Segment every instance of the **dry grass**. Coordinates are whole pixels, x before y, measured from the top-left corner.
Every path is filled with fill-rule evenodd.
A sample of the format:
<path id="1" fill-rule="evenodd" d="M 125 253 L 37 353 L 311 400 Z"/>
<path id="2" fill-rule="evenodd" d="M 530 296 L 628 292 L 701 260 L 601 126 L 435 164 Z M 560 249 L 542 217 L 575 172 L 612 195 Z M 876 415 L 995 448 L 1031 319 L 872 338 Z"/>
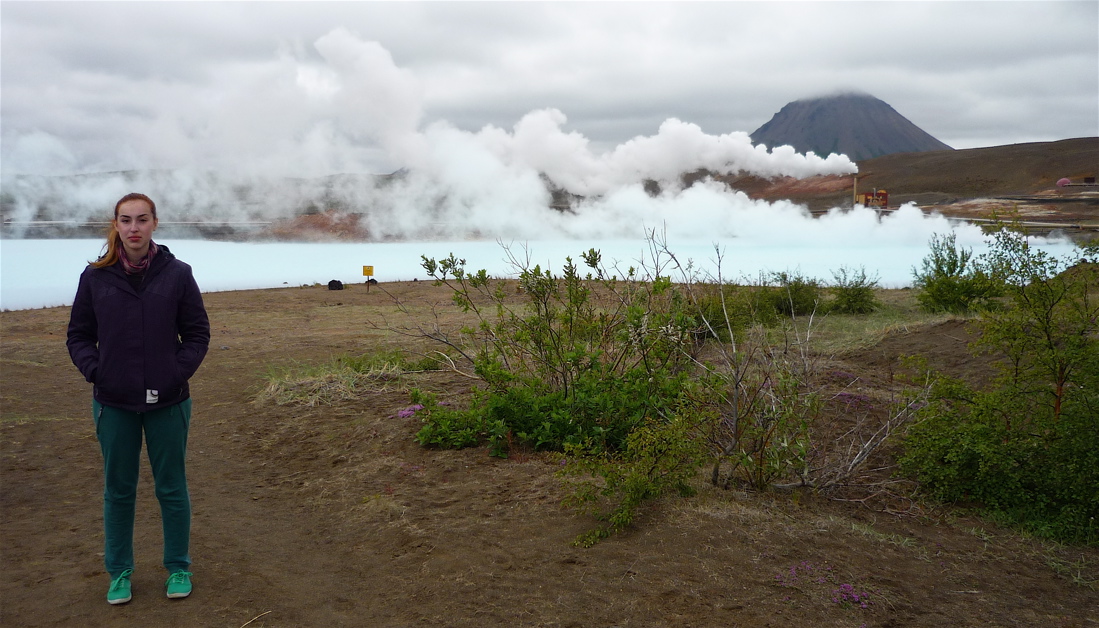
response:
<path id="1" fill-rule="evenodd" d="M 405 371 L 398 364 L 386 363 L 371 367 L 364 371 L 337 362 L 327 366 L 304 368 L 300 370 L 275 373 L 268 377 L 268 383 L 256 397 L 255 402 L 261 404 L 272 402 L 278 405 L 299 405 L 311 407 L 319 405 L 328 405 L 338 401 L 353 399 L 366 393 L 398 392 L 408 390 L 401 378 Z"/>
<path id="2" fill-rule="evenodd" d="M 804 337 L 807 327 L 810 334 L 809 346 L 814 353 L 825 355 L 840 355 L 874 346 L 887 336 L 900 332 L 906 333 L 962 317 L 954 314 L 930 313 L 921 310 L 916 300 L 916 292 L 911 290 L 877 290 L 876 295 L 882 305 L 876 312 L 863 315 L 838 315 L 832 314 L 814 317 L 810 323 L 809 317 L 800 317 L 797 322 L 800 337 Z"/>

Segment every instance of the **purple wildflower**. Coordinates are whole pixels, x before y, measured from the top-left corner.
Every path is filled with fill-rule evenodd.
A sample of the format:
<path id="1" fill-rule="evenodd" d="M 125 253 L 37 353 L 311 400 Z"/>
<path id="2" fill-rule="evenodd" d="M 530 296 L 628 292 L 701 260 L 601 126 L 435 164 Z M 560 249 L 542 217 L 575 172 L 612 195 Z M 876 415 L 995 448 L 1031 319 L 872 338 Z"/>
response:
<path id="1" fill-rule="evenodd" d="M 864 609 L 869 607 L 870 603 L 870 594 L 866 592 L 857 592 L 852 584 L 843 584 L 833 592 L 832 602 L 846 606 L 851 605 L 856 605 Z"/>
<path id="2" fill-rule="evenodd" d="M 415 415 L 417 411 L 423 409 L 424 406 L 421 404 L 416 404 L 397 412 L 396 416 L 400 418 L 407 418 L 411 417 Z"/>

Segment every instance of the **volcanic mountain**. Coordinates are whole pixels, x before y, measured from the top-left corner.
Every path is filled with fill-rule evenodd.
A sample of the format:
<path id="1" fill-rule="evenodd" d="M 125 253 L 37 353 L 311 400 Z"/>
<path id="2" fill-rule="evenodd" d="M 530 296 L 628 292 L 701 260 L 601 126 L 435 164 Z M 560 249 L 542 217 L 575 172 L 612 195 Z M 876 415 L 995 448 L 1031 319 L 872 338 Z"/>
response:
<path id="1" fill-rule="evenodd" d="M 765 124 L 751 134 L 752 141 L 772 148 L 783 145 L 791 145 L 800 153 L 811 151 L 823 157 L 831 153 L 843 153 L 856 162 L 889 154 L 945 150 L 952 148 L 916 126 L 886 103 L 870 95 L 848 93 L 834 96 L 794 101 L 786 105 Z"/>

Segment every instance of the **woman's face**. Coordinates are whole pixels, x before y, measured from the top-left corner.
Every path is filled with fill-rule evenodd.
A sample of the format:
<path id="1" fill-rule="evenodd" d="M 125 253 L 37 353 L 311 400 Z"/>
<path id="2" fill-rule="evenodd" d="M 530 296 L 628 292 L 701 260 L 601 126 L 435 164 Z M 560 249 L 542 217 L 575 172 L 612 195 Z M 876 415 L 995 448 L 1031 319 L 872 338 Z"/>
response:
<path id="1" fill-rule="evenodd" d="M 157 226 L 157 218 L 153 215 L 151 207 L 144 200 L 136 199 L 122 203 L 119 207 L 115 219 L 115 227 L 121 237 L 127 257 L 132 261 L 140 260 L 147 253 L 153 232 Z"/>

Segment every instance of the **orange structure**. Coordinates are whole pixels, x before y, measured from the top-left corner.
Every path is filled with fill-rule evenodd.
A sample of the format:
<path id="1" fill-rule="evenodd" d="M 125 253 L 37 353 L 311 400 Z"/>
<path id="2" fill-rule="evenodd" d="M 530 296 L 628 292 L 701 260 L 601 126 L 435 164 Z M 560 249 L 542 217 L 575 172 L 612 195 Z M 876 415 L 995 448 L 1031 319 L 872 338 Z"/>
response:
<path id="1" fill-rule="evenodd" d="M 888 207 L 888 194 L 886 190 L 874 190 L 873 192 L 858 194 L 856 202 L 866 207 L 881 209 Z"/>

